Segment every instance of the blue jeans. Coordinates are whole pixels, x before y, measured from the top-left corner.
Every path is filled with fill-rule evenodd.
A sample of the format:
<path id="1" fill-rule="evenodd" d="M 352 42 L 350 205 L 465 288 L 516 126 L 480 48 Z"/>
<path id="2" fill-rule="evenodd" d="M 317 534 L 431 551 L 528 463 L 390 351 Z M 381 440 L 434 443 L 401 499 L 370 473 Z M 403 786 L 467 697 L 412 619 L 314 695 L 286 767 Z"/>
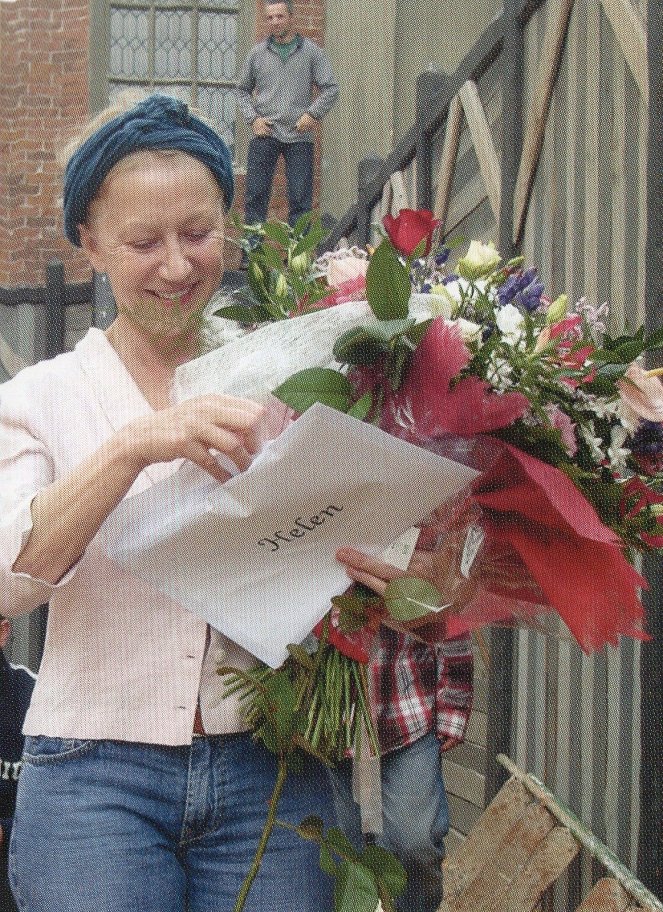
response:
<path id="1" fill-rule="evenodd" d="M 280 155 L 284 156 L 289 213 L 288 218 L 289 224 L 293 227 L 299 216 L 312 210 L 314 143 L 308 140 L 286 143 L 269 136 L 254 136 L 249 142 L 245 191 L 245 220 L 247 224 L 261 223 L 266 220 L 276 166 Z"/>
<path id="2" fill-rule="evenodd" d="M 442 875 L 440 866 L 444 856 L 444 839 L 449 827 L 448 806 L 441 765 L 439 743 L 432 732 L 408 746 L 385 755 L 382 760 L 383 833 L 376 841 L 397 856 L 405 867 L 408 877 L 407 887 L 396 903 L 399 912 L 436 912 L 442 900 Z M 360 811 L 352 796 L 352 768 L 349 760 L 330 772 L 338 823 L 358 849 L 362 846 Z"/>
<path id="3" fill-rule="evenodd" d="M 10 847 L 10 879 L 21 912 L 230 912 L 253 857 L 266 815 L 276 773 L 276 759 L 247 735 L 195 737 L 191 746 L 173 747 L 109 741 L 84 741 L 39 737 L 26 737 L 24 764 L 19 784 L 15 822 Z M 317 846 L 277 826 L 246 905 L 247 912 L 305 911 L 328 912 L 332 907 L 332 881 L 319 870 Z M 321 814 L 327 823 L 333 823 L 327 776 L 313 760 L 303 772 L 289 775 L 277 817 L 297 823 L 311 813 Z"/>

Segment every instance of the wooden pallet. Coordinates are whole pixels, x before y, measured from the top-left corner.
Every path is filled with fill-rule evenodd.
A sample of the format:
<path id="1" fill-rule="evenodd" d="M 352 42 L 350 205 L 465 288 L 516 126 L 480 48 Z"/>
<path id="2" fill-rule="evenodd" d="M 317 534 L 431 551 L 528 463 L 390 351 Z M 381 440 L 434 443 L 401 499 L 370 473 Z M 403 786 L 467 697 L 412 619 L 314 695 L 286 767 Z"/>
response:
<path id="1" fill-rule="evenodd" d="M 448 855 L 444 863 L 444 897 L 440 912 L 534 912 L 544 894 L 565 871 L 583 847 L 603 864 L 610 876 L 599 880 L 575 912 L 663 912 L 663 906 L 575 816 L 537 779 L 522 772 L 507 757 L 500 760 L 511 771 L 511 777 L 484 812 L 463 843 Z"/>

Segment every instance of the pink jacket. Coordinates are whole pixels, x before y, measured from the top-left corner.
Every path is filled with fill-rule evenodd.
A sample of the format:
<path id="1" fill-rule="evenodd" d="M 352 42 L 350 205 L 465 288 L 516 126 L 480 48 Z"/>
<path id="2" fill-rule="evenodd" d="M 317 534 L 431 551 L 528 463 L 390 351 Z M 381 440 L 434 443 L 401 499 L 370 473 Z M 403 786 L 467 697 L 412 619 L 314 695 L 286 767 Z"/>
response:
<path id="1" fill-rule="evenodd" d="M 24 729 L 25 734 L 87 739 L 106 738 L 173 745 L 190 743 L 199 688 L 204 725 L 209 734 L 244 730 L 236 698 L 221 699 L 221 682 L 214 670 L 219 663 L 248 669 L 257 660 L 215 631 L 206 652 L 206 623 L 109 560 L 95 538 L 77 564 L 54 586 L 11 569 L 31 530 L 30 502 L 41 488 L 72 470 L 124 424 L 152 410 L 101 330 L 91 329 L 74 351 L 25 369 L 0 388 L 0 613 L 15 617 L 47 602 L 50 606 L 45 651 Z M 176 469 L 178 462 L 151 465 L 139 475 L 127 496 L 140 492 Z"/>

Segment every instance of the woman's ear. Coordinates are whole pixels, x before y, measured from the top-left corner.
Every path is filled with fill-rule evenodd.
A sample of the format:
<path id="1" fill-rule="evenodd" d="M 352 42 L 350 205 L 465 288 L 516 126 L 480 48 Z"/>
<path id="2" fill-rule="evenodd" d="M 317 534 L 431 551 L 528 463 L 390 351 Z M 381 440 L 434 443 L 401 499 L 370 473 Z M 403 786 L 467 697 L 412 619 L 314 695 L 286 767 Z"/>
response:
<path id="1" fill-rule="evenodd" d="M 94 232 L 89 229 L 85 224 L 79 224 L 78 228 L 81 247 L 95 272 L 102 273 L 106 271 L 102 254 L 98 240 Z"/>

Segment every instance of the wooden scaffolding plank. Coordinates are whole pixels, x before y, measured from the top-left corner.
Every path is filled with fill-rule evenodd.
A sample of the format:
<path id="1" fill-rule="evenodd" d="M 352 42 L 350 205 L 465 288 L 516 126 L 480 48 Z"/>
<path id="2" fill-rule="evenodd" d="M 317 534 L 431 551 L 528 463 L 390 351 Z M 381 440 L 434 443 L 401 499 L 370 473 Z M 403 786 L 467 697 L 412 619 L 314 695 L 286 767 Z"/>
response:
<path id="1" fill-rule="evenodd" d="M 575 912 L 625 912 L 629 905 L 629 897 L 615 878 L 605 877 L 598 881 L 591 891 L 577 908 Z"/>
<path id="2" fill-rule="evenodd" d="M 390 180 L 392 191 L 392 212 L 398 214 L 403 208 L 410 208 L 408 193 L 405 185 L 404 176 L 402 171 L 395 171 L 392 175 Z"/>
<path id="3" fill-rule="evenodd" d="M 380 219 L 381 220 L 388 214 L 392 212 L 393 191 L 391 179 L 385 183 L 379 207 Z"/>
<path id="4" fill-rule="evenodd" d="M 444 862 L 444 875 L 445 881 L 443 909 L 453 909 L 453 898 L 463 891 L 468 884 L 473 881 L 493 855 L 504 837 L 532 802 L 532 797 L 523 784 L 513 777 L 503 787 L 483 813 L 466 838 L 456 851 L 449 853 Z"/>
<path id="5" fill-rule="evenodd" d="M 630 0 L 601 0 L 603 8 L 618 41 L 625 59 L 639 88 L 645 106 L 649 105 L 649 87 L 646 32 L 638 14 L 635 10 Z"/>
<path id="6" fill-rule="evenodd" d="M 536 86 L 528 114 L 523 143 L 523 149 L 514 194 L 514 242 L 518 243 L 521 238 L 531 191 L 543 143 L 553 91 L 559 67 L 564 39 L 567 32 L 569 20 L 575 0 L 561 0 L 555 18 L 547 26 L 538 69 L 535 81 Z"/>
<path id="7" fill-rule="evenodd" d="M 594 306 L 598 306 L 598 281 L 599 265 L 598 261 L 599 203 L 601 189 L 598 153 L 601 127 L 597 101 L 600 89 L 600 12 L 597 0 L 589 0 L 587 19 L 586 63 L 587 67 L 585 120 L 584 205 L 585 217 L 584 256 L 585 292 L 588 302 Z"/>
<path id="8" fill-rule="evenodd" d="M 469 79 L 463 85 L 459 91 L 460 98 L 472 138 L 491 207 L 496 220 L 499 224 L 501 196 L 501 170 L 492 135 L 480 97 L 476 83 Z"/>
<path id="9" fill-rule="evenodd" d="M 539 845 L 556 825 L 553 817 L 548 810 L 535 801 L 526 808 L 522 816 L 505 836 L 492 858 L 488 855 L 483 869 L 461 894 L 455 896 L 449 910 L 455 912 L 492 912 L 496 909 L 502 909 L 511 884 L 520 875 Z M 440 912 L 446 908 L 443 902 Z"/>
<path id="10" fill-rule="evenodd" d="M 547 890 L 567 868 L 580 851 L 579 844 L 567 828 L 557 825 L 544 839 L 526 865 L 509 887 L 507 895 L 500 908 L 504 912 L 529 912 Z"/>
<path id="11" fill-rule="evenodd" d="M 458 152 L 461 126 L 462 122 L 462 107 L 459 96 L 455 95 L 451 101 L 447 117 L 445 136 L 438 174 L 437 189 L 434 210 L 434 215 L 441 220 L 443 235 L 447 218 L 453 180 L 455 164 Z"/>

